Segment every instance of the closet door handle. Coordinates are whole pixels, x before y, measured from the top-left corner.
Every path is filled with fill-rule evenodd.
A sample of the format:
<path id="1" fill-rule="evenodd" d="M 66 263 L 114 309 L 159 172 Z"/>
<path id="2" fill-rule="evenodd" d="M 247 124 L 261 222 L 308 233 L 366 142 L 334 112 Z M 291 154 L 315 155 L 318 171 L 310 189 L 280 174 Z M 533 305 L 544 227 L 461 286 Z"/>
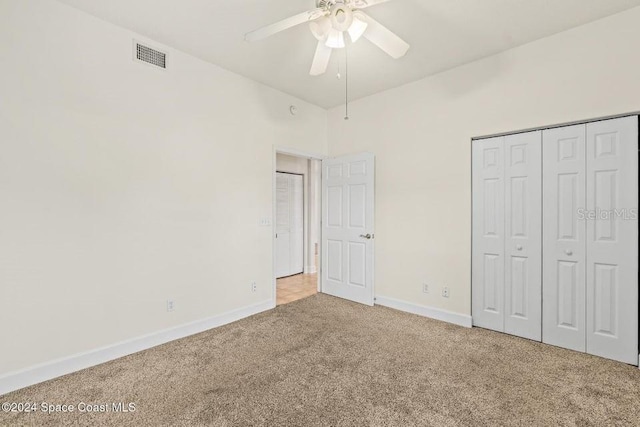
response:
<path id="1" fill-rule="evenodd" d="M 570 256 L 573 255 L 573 251 L 569 249 L 566 249 L 565 251 L 566 255 Z"/>
<path id="2" fill-rule="evenodd" d="M 523 247 L 522 245 L 517 245 L 516 248 L 518 251 L 522 251 Z"/>

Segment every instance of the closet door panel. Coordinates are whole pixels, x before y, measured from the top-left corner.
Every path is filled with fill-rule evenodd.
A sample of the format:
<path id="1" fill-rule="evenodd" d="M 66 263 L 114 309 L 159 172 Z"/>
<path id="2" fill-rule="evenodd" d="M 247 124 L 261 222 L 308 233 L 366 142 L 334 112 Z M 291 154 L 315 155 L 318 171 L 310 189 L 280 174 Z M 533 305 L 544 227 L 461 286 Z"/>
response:
<path id="1" fill-rule="evenodd" d="M 284 173 L 276 173 L 276 220 L 275 224 L 276 238 L 276 277 L 278 278 L 290 275 L 291 268 L 290 257 L 291 250 L 290 245 L 290 210 L 291 200 L 289 175 Z"/>
<path id="2" fill-rule="evenodd" d="M 276 172 L 276 255 L 276 278 L 302 273 L 304 261 L 304 225 L 303 176 L 286 173 Z"/>
<path id="3" fill-rule="evenodd" d="M 290 275 L 302 273 L 304 269 L 304 184 L 302 175 L 289 175 L 290 189 L 290 236 Z"/>
<path id="4" fill-rule="evenodd" d="M 473 168 L 473 204 L 472 285 L 472 311 L 473 325 L 504 332 L 504 211 L 504 137 L 474 141 L 472 148 Z"/>
<path id="5" fill-rule="evenodd" d="M 638 199 L 638 117 L 628 117 L 619 119 L 596 122 L 587 125 L 586 161 L 587 165 L 587 210 L 581 213 L 587 220 L 586 262 L 587 352 L 596 355 L 633 364 L 638 364 L 638 223 L 637 219 Z"/>
<path id="6" fill-rule="evenodd" d="M 542 333 L 542 291 L 541 287 L 542 261 L 541 249 L 542 231 L 542 214 L 541 210 L 542 198 L 542 131 L 536 131 L 506 136 L 504 145 L 505 165 L 505 274 L 504 282 L 505 290 L 505 332 L 534 340 L 540 341 Z"/>
<path id="7" fill-rule="evenodd" d="M 585 326 L 585 264 L 586 260 L 585 247 L 586 232 L 585 221 L 579 217 L 579 211 L 585 207 L 585 141 L 586 125 L 578 125 L 543 131 L 543 296 L 543 342 L 579 351 L 586 351 Z"/>

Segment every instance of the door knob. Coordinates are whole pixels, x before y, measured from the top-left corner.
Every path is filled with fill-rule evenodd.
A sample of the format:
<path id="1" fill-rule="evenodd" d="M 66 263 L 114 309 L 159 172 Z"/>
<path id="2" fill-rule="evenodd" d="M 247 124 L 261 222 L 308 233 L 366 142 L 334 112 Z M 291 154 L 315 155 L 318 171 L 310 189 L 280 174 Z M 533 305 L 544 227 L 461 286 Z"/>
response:
<path id="1" fill-rule="evenodd" d="M 360 237 L 366 239 L 372 239 L 373 236 L 370 234 L 362 235 L 361 233 Z"/>
<path id="2" fill-rule="evenodd" d="M 573 251 L 569 249 L 565 250 L 566 255 L 570 255 L 569 256 L 573 255 Z"/>
<path id="3" fill-rule="evenodd" d="M 522 245 L 517 245 L 516 248 L 518 251 L 522 251 L 523 248 Z"/>

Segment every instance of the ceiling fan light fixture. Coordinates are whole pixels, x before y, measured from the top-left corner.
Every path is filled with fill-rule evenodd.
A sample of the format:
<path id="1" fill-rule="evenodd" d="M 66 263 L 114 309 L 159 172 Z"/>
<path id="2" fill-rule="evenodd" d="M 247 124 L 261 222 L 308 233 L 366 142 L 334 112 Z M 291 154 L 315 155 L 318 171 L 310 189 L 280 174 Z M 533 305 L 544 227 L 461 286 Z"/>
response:
<path id="1" fill-rule="evenodd" d="M 325 40 L 331 29 L 332 28 L 330 19 L 327 17 L 323 17 L 311 22 L 310 22 L 309 26 L 311 31 L 315 38 L 319 41 Z"/>
<path id="2" fill-rule="evenodd" d="M 331 29 L 328 36 L 325 44 L 328 47 L 336 49 L 345 47 L 344 37 L 342 32 L 335 29 Z"/>
<path id="3" fill-rule="evenodd" d="M 350 36 L 351 42 L 356 42 L 364 33 L 368 26 L 366 22 L 360 19 L 356 16 L 354 16 L 353 21 L 351 25 L 348 30 Z"/>

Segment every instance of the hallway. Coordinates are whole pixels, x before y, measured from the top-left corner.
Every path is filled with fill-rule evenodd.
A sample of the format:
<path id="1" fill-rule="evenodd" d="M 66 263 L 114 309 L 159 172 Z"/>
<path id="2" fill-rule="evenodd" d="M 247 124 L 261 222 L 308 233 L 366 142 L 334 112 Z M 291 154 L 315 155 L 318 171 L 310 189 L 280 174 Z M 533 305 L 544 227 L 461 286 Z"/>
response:
<path id="1" fill-rule="evenodd" d="M 317 273 L 312 274 L 300 274 L 279 279 L 277 279 L 276 294 L 277 305 L 285 304 L 308 297 L 317 293 Z"/>

